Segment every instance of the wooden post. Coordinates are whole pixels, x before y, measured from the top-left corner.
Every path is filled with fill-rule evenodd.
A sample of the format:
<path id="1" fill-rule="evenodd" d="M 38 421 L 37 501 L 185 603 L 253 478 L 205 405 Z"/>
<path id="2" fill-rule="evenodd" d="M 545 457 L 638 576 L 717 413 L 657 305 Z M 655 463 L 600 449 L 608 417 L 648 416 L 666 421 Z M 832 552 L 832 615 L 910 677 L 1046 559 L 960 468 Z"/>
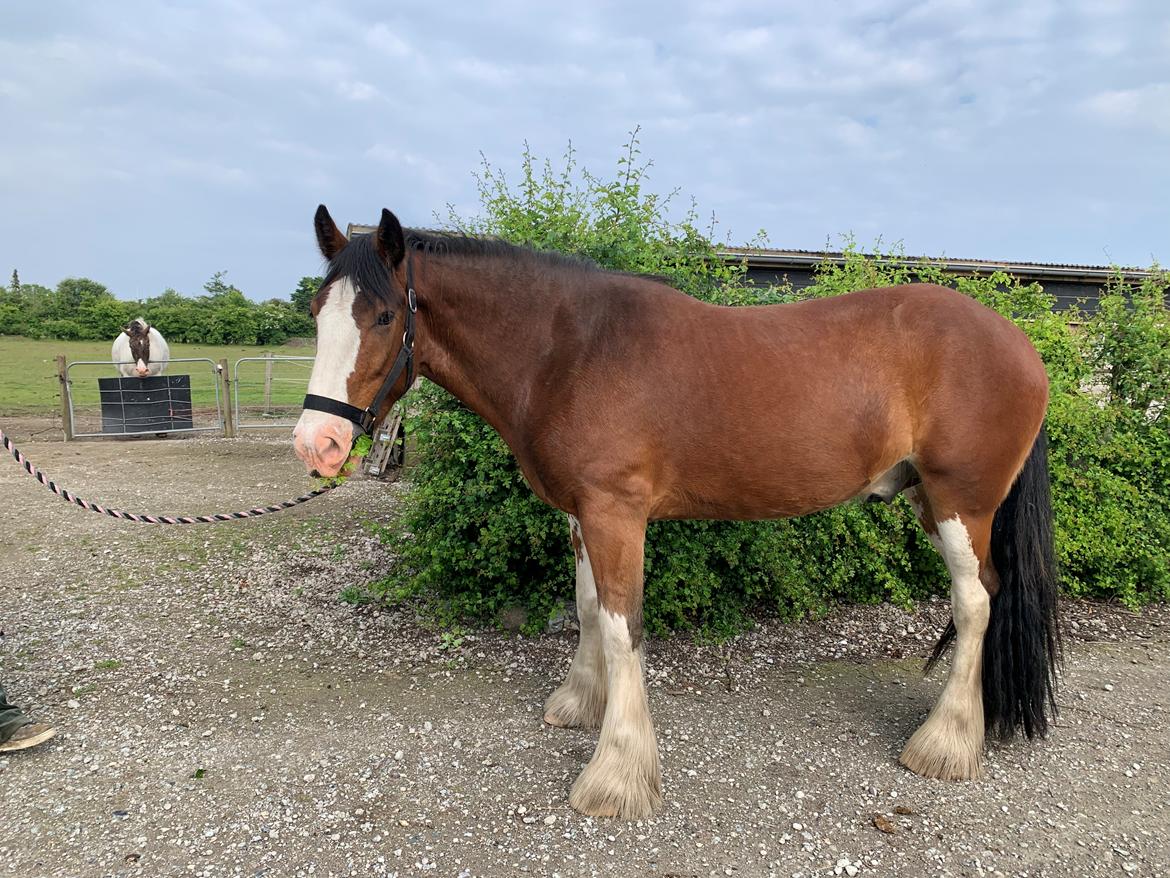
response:
<path id="1" fill-rule="evenodd" d="M 232 384 L 228 361 L 226 358 L 219 360 L 218 367 L 220 377 L 224 432 L 225 438 L 236 438 L 236 432 L 232 394 Z"/>
<path id="2" fill-rule="evenodd" d="M 62 410 L 62 423 L 66 442 L 73 440 L 73 426 L 71 414 L 66 357 L 65 355 L 58 355 L 56 359 Z"/>
<path id="3" fill-rule="evenodd" d="M 264 414 L 267 416 L 271 414 L 272 378 L 273 370 L 273 354 L 266 351 L 264 392 Z"/>

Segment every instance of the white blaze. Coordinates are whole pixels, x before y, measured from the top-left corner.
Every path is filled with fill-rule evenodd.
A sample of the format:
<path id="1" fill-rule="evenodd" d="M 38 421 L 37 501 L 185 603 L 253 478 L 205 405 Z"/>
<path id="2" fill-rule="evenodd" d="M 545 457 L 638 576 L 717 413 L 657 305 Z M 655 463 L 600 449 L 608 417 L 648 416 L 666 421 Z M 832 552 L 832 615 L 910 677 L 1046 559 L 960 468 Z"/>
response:
<path id="1" fill-rule="evenodd" d="M 324 305 L 317 314 L 317 351 L 308 386 L 308 393 L 348 403 L 347 383 L 355 368 L 361 341 L 360 331 L 353 317 L 353 306 L 356 296 L 355 288 L 347 278 L 332 283 Z M 341 420 L 338 416 L 313 410 L 304 410 L 295 431 L 308 439 L 324 423 Z"/>

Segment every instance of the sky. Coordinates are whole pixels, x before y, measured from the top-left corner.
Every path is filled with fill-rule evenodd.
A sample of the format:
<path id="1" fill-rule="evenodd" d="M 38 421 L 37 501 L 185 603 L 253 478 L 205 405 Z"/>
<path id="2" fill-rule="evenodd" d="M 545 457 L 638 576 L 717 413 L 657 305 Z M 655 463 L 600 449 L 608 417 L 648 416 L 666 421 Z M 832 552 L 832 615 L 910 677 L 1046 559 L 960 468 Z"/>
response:
<path id="1" fill-rule="evenodd" d="M 817 4 L 743 1 L 423 3 L 122 0 L 102 3 L 45 1 L 0 4 L 0 284 L 17 268 L 23 281 L 54 285 L 65 276 L 91 276 L 125 299 L 155 295 L 169 287 L 194 295 L 217 270 L 253 298 L 287 297 L 300 277 L 322 270 L 312 231 L 313 211 L 323 201 L 339 224 L 374 221 L 387 206 L 407 225 L 435 227 L 451 205 L 463 217 L 478 213 L 475 173 L 484 158 L 514 180 L 526 142 L 537 156 L 558 160 L 571 141 L 581 167 L 611 177 L 630 131 L 638 126 L 650 187 L 717 219 L 719 240 L 738 245 L 763 230 L 774 249 L 822 249 L 851 234 L 861 245 L 901 243 L 907 255 L 1132 266 L 1170 263 L 1170 8 L 1164 0 L 988 0 L 823 0 Z"/>

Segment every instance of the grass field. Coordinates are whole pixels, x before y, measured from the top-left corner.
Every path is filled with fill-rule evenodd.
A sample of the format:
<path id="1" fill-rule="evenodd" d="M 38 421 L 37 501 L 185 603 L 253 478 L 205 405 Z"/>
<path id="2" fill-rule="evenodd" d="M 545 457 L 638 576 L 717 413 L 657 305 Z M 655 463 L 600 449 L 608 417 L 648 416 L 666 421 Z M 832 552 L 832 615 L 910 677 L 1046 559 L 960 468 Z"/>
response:
<path id="1" fill-rule="evenodd" d="M 64 353 L 68 362 L 95 361 L 109 363 L 111 342 L 85 342 L 50 340 L 33 340 L 21 337 L 0 336 L 0 415 L 54 414 L 60 411 L 60 394 L 56 371 L 56 356 Z M 170 346 L 171 360 L 200 357 L 216 361 L 226 357 L 232 369 L 239 358 L 262 356 L 266 353 L 287 356 L 313 356 L 314 348 L 285 346 L 263 348 L 259 347 L 174 344 Z M 310 363 L 277 363 L 273 369 L 270 400 L 274 406 L 299 408 L 304 392 Z M 116 375 L 113 365 L 77 366 L 70 371 L 75 405 L 81 407 L 96 406 L 98 398 L 96 378 Z M 165 374 L 191 373 L 193 405 L 214 405 L 214 377 L 209 364 L 174 363 Z M 261 405 L 264 401 L 265 363 L 241 364 L 239 375 L 241 407 Z"/>

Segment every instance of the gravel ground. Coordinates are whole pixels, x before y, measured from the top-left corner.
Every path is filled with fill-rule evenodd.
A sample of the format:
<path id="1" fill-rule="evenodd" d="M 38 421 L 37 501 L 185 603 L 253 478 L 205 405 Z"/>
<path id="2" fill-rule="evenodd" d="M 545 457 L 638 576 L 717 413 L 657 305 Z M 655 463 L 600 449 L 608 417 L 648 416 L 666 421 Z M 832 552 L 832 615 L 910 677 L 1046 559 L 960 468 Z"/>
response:
<path id="1" fill-rule="evenodd" d="M 898 767 L 895 756 L 939 692 L 940 680 L 920 678 L 921 661 L 947 614 L 943 602 L 927 603 L 908 613 L 891 607 L 844 608 L 821 620 L 792 625 L 769 622 L 721 647 L 677 638 L 648 645 L 649 694 L 662 752 L 666 805 L 655 819 L 632 823 L 584 818 L 567 808 L 567 789 L 593 749 L 593 733 L 548 728 L 541 721 L 541 703 L 568 669 L 575 633 L 527 639 L 488 630 L 456 639 L 423 626 L 410 610 L 355 609 L 337 600 L 341 587 L 380 576 L 387 552 L 358 523 L 390 516 L 398 488 L 360 481 L 289 513 L 229 524 L 163 528 L 122 523 L 71 508 L 8 464 L 0 464 L 5 539 L 0 544 L 0 675 L 13 699 L 60 730 L 55 743 L 0 759 L 0 873 L 25 876 L 628 875 L 633 876 L 1028 875 L 1170 875 L 1169 610 L 1158 606 L 1138 616 L 1102 604 L 1066 604 L 1067 656 L 1059 722 L 1048 741 L 989 746 L 986 780 L 961 785 L 926 781 Z M 245 507 L 298 494 L 307 482 L 285 441 L 204 439 L 59 443 L 42 438 L 21 443 L 33 460 L 80 495 L 136 511 L 197 513 Z M 40 429 L 35 422 L 8 423 L 19 440 Z"/>

